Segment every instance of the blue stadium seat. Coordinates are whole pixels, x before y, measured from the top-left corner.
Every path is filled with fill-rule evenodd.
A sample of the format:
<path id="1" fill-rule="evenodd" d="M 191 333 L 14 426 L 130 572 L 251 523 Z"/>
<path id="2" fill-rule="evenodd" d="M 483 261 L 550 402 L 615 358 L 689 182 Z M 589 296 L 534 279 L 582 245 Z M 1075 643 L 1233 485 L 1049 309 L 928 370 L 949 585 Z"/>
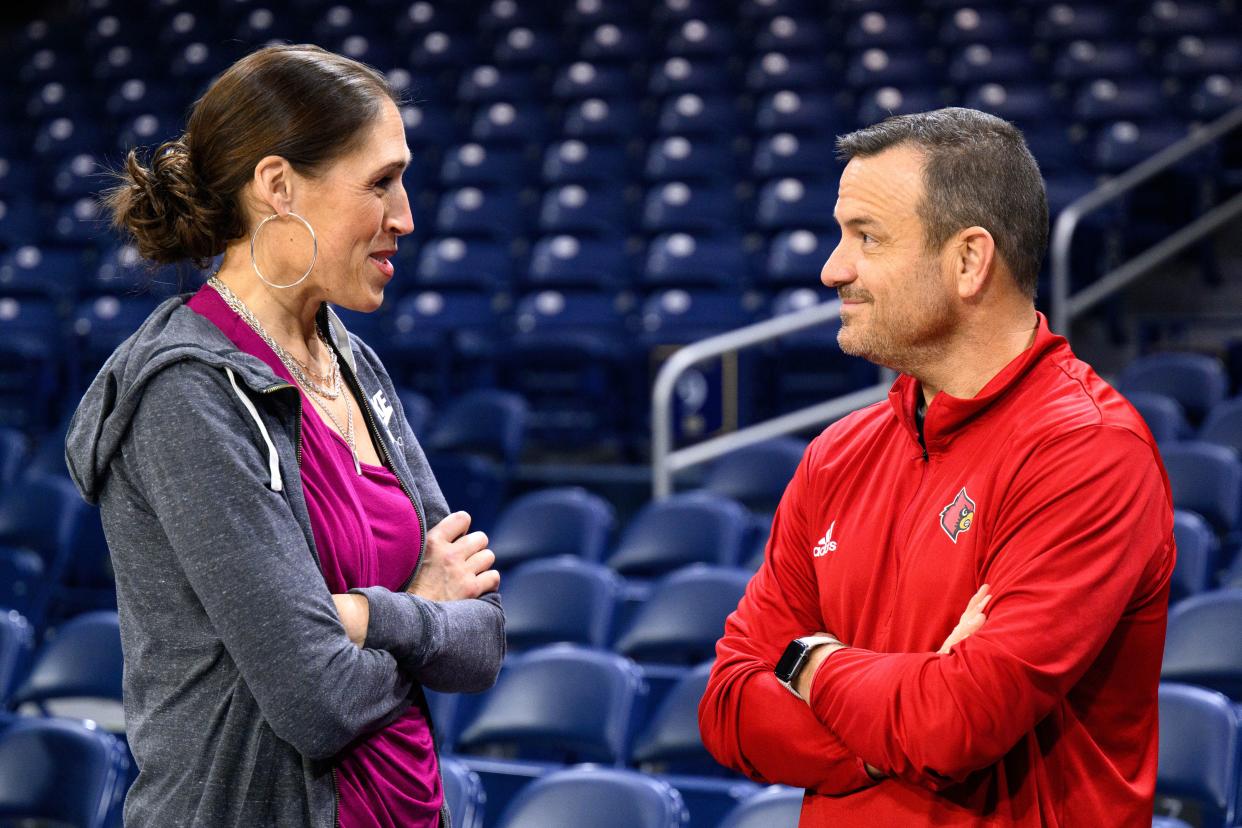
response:
<path id="1" fill-rule="evenodd" d="M 1202 828 L 1223 828 L 1237 824 L 1239 763 L 1242 759 L 1242 723 L 1237 710 L 1226 697 L 1208 689 L 1180 684 L 1162 682 L 1159 691 L 1159 764 L 1156 783 L 1157 796 L 1193 801 L 1198 808 Z"/>
<path id="2" fill-rule="evenodd" d="M 550 189 L 544 194 L 539 211 L 538 228 L 542 234 L 586 234 L 604 237 L 623 236 L 627 229 L 627 210 L 622 194 L 612 187 L 595 186 L 589 187 L 575 182 Z"/>
<path id="3" fill-rule="evenodd" d="M 58 367 L 62 351 L 63 334 L 55 307 L 45 300 L 18 298 L 3 295 L 0 291 L 0 407 L 0 425 L 34 430 L 43 425 L 50 416 L 50 409 L 61 379 Z"/>
<path id="4" fill-rule="evenodd" d="M 694 181 L 718 179 L 729 181 L 735 165 L 733 153 L 728 144 L 721 141 L 692 136 L 669 136 L 652 142 L 648 148 L 644 170 L 644 177 L 651 181 L 666 181 L 671 180 Z"/>
<path id="5" fill-rule="evenodd" d="M 767 182 L 760 192 L 756 212 L 756 225 L 765 230 L 776 231 L 808 228 L 818 230 L 836 231 L 837 226 L 834 216 L 837 194 L 836 182 L 808 181 L 791 177 Z"/>
<path id="6" fill-rule="evenodd" d="M 1190 824 L 1178 818 L 1166 816 L 1154 816 L 1152 822 L 1152 828 L 1193 828 Z"/>
<path id="7" fill-rule="evenodd" d="M 549 131 L 549 123 L 544 109 L 539 103 L 523 102 L 495 101 L 480 107 L 471 122 L 469 134 L 476 141 L 493 144 L 524 145 L 528 147 L 539 147 L 546 138 Z M 526 174 L 523 166 L 522 175 Z"/>
<path id="8" fill-rule="evenodd" d="M 426 163 L 419 151 L 451 144 L 456 131 L 450 114 L 446 111 L 431 105 L 412 103 L 401 106 L 401 111 L 407 143 L 419 158 L 415 163 Z"/>
<path id="9" fill-rule="evenodd" d="M 182 288 L 181 275 L 175 266 L 157 267 L 141 258 L 135 246 L 130 243 L 111 248 L 103 254 L 98 267 L 86 279 L 81 286 L 86 293 L 111 295 L 121 298 L 135 297 L 141 294 L 149 294 L 160 297 L 172 295 Z"/>
<path id="10" fill-rule="evenodd" d="M 561 69 L 554 82 L 552 92 L 556 98 L 567 101 L 595 98 L 613 99 L 631 97 L 631 77 L 623 66 L 597 64 L 585 61 L 577 61 Z"/>
<path id="11" fill-rule="evenodd" d="M 741 503 L 752 511 L 762 514 L 772 514 L 801 460 L 806 443 L 795 438 L 777 438 L 735 450 L 713 462 L 705 474 L 701 486 L 703 490 L 716 493 Z"/>
<path id="12" fill-rule="evenodd" d="M 757 308 L 753 307 L 752 297 L 729 291 L 700 289 L 691 291 L 675 288 L 654 293 L 644 302 L 641 313 L 642 341 L 651 348 L 674 344 L 684 344 L 754 322 Z"/>
<path id="13" fill-rule="evenodd" d="M 516 465 L 522 453 L 527 409 L 526 403 L 517 394 L 493 389 L 476 389 L 456 398 L 443 408 L 423 441 L 429 451 L 473 454 L 489 459 L 510 468 Z"/>
<path id="14" fill-rule="evenodd" d="M 1111 38 L 1124 28 L 1117 9 L 1110 6 L 1081 3 L 1069 4 L 1057 3 L 1047 7 L 1035 22 L 1034 33 L 1038 41 L 1051 42 L 1086 39 L 1090 40 Z"/>
<path id="15" fill-rule="evenodd" d="M 738 130 L 737 113 L 732 99 L 720 94 L 702 95 L 695 93 L 686 93 L 665 100 L 659 113 L 657 125 L 658 131 L 664 135 L 695 135 L 716 134 L 731 135 Z"/>
<path id="16" fill-rule="evenodd" d="M 628 627 L 621 631 L 613 647 L 618 653 L 642 662 L 687 665 L 696 664 L 713 656 L 716 643 L 723 633 L 725 618 L 735 610 L 752 573 L 738 567 L 719 567 L 696 563 L 677 570 L 655 582 L 650 597 L 640 606 Z"/>
<path id="17" fill-rule="evenodd" d="M 73 551 L 80 510 L 87 508 L 69 480 L 28 474 L 21 486 L 0 491 L 0 606 L 19 610 L 36 626 L 41 625 L 51 592 L 63 573 Z"/>
<path id="18" fill-rule="evenodd" d="M 398 399 L 402 413 L 414 434 L 421 437 L 425 429 L 432 420 L 434 409 L 432 402 L 426 395 L 409 389 L 397 388 Z"/>
<path id="19" fill-rule="evenodd" d="M 637 106 L 633 102 L 621 100 L 606 101 L 600 98 L 590 98 L 574 102 L 565 112 L 562 128 L 564 136 L 588 140 L 593 139 L 623 143 L 642 133 L 644 125 Z"/>
<path id="20" fill-rule="evenodd" d="M 521 66 L 551 66 L 560 62 L 562 51 L 560 40 L 555 32 L 534 30 L 525 26 L 516 26 L 501 34 L 493 48 L 492 58 L 497 65 L 502 67 Z"/>
<path id="21" fill-rule="evenodd" d="M 1098 79 L 1085 83 L 1074 97 L 1072 111 L 1075 118 L 1090 124 L 1126 120 L 1134 121 L 1166 117 L 1170 112 L 1170 106 L 1160 83 L 1156 80 L 1139 77 L 1120 79 Z"/>
<path id="22" fill-rule="evenodd" d="M 1218 359 L 1201 354 L 1177 352 L 1167 352 L 1148 355 L 1134 359 L 1123 369 L 1116 386 L 1124 394 L 1136 391 L 1146 391 L 1164 394 L 1178 401 L 1182 406 L 1192 424 L 1200 424 L 1209 410 L 1224 399 L 1228 383 L 1224 367 Z"/>
<path id="23" fill-rule="evenodd" d="M 1193 116 L 1205 119 L 1212 119 L 1222 116 L 1231 109 L 1242 104 L 1242 71 L 1231 76 L 1222 74 L 1213 74 L 1199 82 L 1190 94 L 1188 109 Z"/>
<path id="24" fill-rule="evenodd" d="M 799 136 L 789 132 L 779 132 L 761 137 L 756 143 L 750 171 L 753 179 L 760 180 L 789 177 L 812 180 L 819 178 L 835 182 L 843 167 L 836 156 L 833 140 L 816 136 Z"/>
<path id="25" fill-rule="evenodd" d="M 583 36 L 578 45 L 578 56 L 583 60 L 626 64 L 640 62 L 645 58 L 648 46 L 644 30 L 637 26 L 624 24 L 619 21 L 601 23 Z"/>
<path id="26" fill-rule="evenodd" d="M 576 0 L 564 10 L 564 18 L 569 28 L 578 32 L 606 23 L 616 23 L 626 19 L 630 12 L 629 6 L 620 0 Z"/>
<path id="27" fill-rule="evenodd" d="M 691 93 L 706 95 L 727 92 L 729 88 L 729 80 L 727 74 L 720 71 L 719 65 L 714 60 L 682 57 L 672 57 L 652 68 L 648 77 L 647 90 L 650 95 L 660 98 L 664 98 Z"/>
<path id="28" fill-rule="evenodd" d="M 100 828 L 119 823 L 121 804 L 125 793 L 130 764 L 126 749 L 118 739 L 88 724 L 54 719 L 17 720 L 0 732 L 0 818 L 7 822 L 29 820 L 48 821 L 85 828 Z"/>
<path id="29" fill-rule="evenodd" d="M 693 563 L 703 563 L 729 567 L 738 564 L 747 525 L 747 513 L 738 503 L 718 495 L 704 492 L 691 492 L 676 495 L 647 504 L 632 519 L 626 527 L 616 547 L 606 562 L 612 569 L 627 577 L 656 577 Z"/>
<path id="30" fill-rule="evenodd" d="M 665 782 L 630 770 L 588 767 L 562 770 L 538 780 L 522 791 L 504 813 L 498 828 L 576 828 L 587 825 L 597 828 L 680 828 L 686 825 L 689 818 L 680 794 Z"/>
<path id="31" fill-rule="evenodd" d="M 24 469 L 28 453 L 28 442 L 22 431 L 14 428 L 0 427 L 0 492 L 13 483 Z"/>
<path id="32" fill-rule="evenodd" d="M 876 123 L 892 115 L 907 114 L 940 108 L 946 103 L 939 90 L 925 87 L 908 87 L 902 88 L 886 86 L 862 95 L 855 117 L 859 125 L 867 125 Z"/>
<path id="33" fill-rule="evenodd" d="M 692 235 L 681 231 L 656 237 L 650 242 L 641 278 L 644 285 L 652 287 L 695 286 L 735 287 L 745 280 L 747 268 L 746 255 L 740 238 L 728 235 Z"/>
<path id="34" fill-rule="evenodd" d="M 840 240 L 839 231 L 799 229 L 781 231 L 772 241 L 769 247 L 764 274 L 766 282 L 774 284 L 814 285 L 817 281 L 824 265 Z"/>
<path id="35" fill-rule="evenodd" d="M 447 188 L 472 186 L 481 187 L 502 187 L 507 184 L 516 185 L 523 183 L 529 177 L 525 159 L 520 149 L 471 142 L 449 148 L 445 153 L 440 170 L 440 183 Z"/>
<path id="36" fill-rule="evenodd" d="M 606 567 L 570 555 L 526 562 L 504 576 L 505 634 L 510 652 L 561 642 L 565 642 L 600 648 L 607 646 L 622 586 L 619 577 Z"/>
<path id="37" fill-rule="evenodd" d="M 660 0 L 651 7 L 651 21 L 662 28 L 666 29 L 677 26 L 689 20 L 699 18 L 710 18 L 718 14 L 719 6 L 711 0 Z"/>
<path id="38" fill-rule="evenodd" d="M 463 754 L 484 752 L 487 747 L 508 746 L 508 752 L 520 759 L 621 763 L 627 754 L 634 714 L 644 692 L 640 672 L 632 662 L 614 653 L 558 643 L 507 659 L 495 686 L 481 697 L 478 708 L 457 739 L 456 750 Z"/>
<path id="39" fill-rule="evenodd" d="M 707 751 L 703 744 L 698 725 L 697 708 L 706 688 L 713 662 L 709 660 L 696 666 L 684 675 L 664 698 L 636 739 L 630 758 L 631 763 L 648 773 L 669 773 L 719 776 L 726 772 Z"/>
<path id="40" fill-rule="evenodd" d="M 981 6 L 968 5 L 942 13 L 936 42 L 943 45 L 949 45 L 1005 43 L 1021 39 L 1014 25 L 1008 10 L 1003 7 L 990 8 L 985 5 Z"/>
<path id="41" fill-rule="evenodd" d="M 811 13 L 785 11 L 777 14 L 765 15 L 767 19 L 755 34 L 752 44 L 754 51 L 758 53 L 778 52 L 789 55 L 798 54 L 806 54 L 821 55 L 824 49 L 824 45 L 828 40 L 828 34 L 822 23 Z"/>
<path id="42" fill-rule="evenodd" d="M 1051 64 L 1052 76 L 1058 80 L 1072 83 L 1103 78 L 1123 78 L 1144 73 L 1146 62 L 1137 44 L 1123 41 L 1113 41 L 1095 42 L 1087 40 L 1075 40 L 1061 49 Z"/>
<path id="43" fill-rule="evenodd" d="M 578 487 L 560 487 L 541 490 L 524 495 L 511 502 L 500 516 L 490 534 L 491 547 L 496 555 L 496 567 L 501 570 L 540 559 L 571 555 L 592 563 L 601 560 L 615 521 L 613 508 L 600 497 Z"/>
<path id="44" fill-rule="evenodd" d="M 473 186 L 444 192 L 436 212 L 435 224 L 436 232 L 442 235 L 482 236 L 506 240 L 519 232 L 523 224 L 521 203 L 517 193 L 509 190 L 485 190 Z"/>
<path id="45" fill-rule="evenodd" d="M 18 681 L 22 679 L 28 666 L 33 646 L 33 631 L 28 621 L 17 610 L 0 610 L 0 711 L 8 710 L 10 705 L 10 697 Z M 0 731 L 4 727 L 0 723 Z"/>
<path id="46" fill-rule="evenodd" d="M 513 261 L 505 244 L 488 240 L 466 239 L 450 236 L 429 240 L 421 249 L 417 263 L 416 276 L 420 286 L 432 289 L 464 288 L 501 289 L 508 287 L 513 282 Z"/>
<path id="47" fill-rule="evenodd" d="M 847 25 L 844 38 L 845 44 L 850 50 L 856 50 L 877 47 L 910 46 L 924 41 L 925 32 L 914 14 L 902 11 L 882 11 L 874 10 L 861 13 Z"/>
<path id="48" fill-rule="evenodd" d="M 58 81 L 51 81 L 37 87 L 25 102 L 25 114 L 33 120 L 45 120 L 58 117 L 69 117 L 86 109 L 86 102 L 80 90 L 76 86 L 68 86 Z"/>
<path id="49" fill-rule="evenodd" d="M 58 627 L 55 637 L 46 641 L 38 651 L 30 671 L 12 695 L 12 705 L 16 710 L 29 703 L 44 715 L 91 720 L 107 731 L 124 733 L 124 713 L 121 705 L 123 661 L 118 615 L 112 611 L 97 611 L 80 615 Z"/>
<path id="50" fill-rule="evenodd" d="M 544 154 L 542 168 L 542 181 L 547 186 L 571 183 L 607 182 L 612 187 L 628 177 L 627 162 L 624 151 L 619 146 L 604 144 L 589 144 L 577 139 L 570 139 L 548 145 Z"/>
<path id="51" fill-rule="evenodd" d="M 52 218 L 49 232 L 45 232 L 45 238 L 53 244 L 74 248 L 88 249 L 93 246 L 106 244 L 109 240 L 109 221 L 104 212 L 104 205 L 95 197 L 86 196 L 78 199 L 57 209 Z"/>
<path id="52" fill-rule="evenodd" d="M 1189 131 L 1185 123 L 1173 121 L 1165 121 L 1139 124 L 1129 121 L 1120 121 L 1101 127 L 1096 136 L 1093 157 L 1094 168 L 1099 172 L 1116 174 L 1133 167 L 1187 136 Z"/>
<path id="53" fill-rule="evenodd" d="M 1172 489 L 1175 507 L 1198 512 L 1220 533 L 1227 535 L 1239 526 L 1239 513 L 1242 509 L 1242 464 L 1233 450 L 1219 445 L 1196 441 L 1189 441 L 1161 447 L 1161 452 Z"/>
<path id="54" fill-rule="evenodd" d="M 506 32 L 514 28 L 536 25 L 539 21 L 536 4 L 515 0 L 495 0 L 482 4 L 475 22 L 480 30 L 494 37 L 502 36 Z"/>
<path id="55" fill-rule="evenodd" d="M 1174 604 L 1187 597 L 1207 591 L 1211 586 L 1215 577 L 1219 542 L 1210 525 L 1197 513 L 1181 510 L 1174 510 L 1174 532 L 1177 549 L 1177 557 L 1170 588 L 1170 605 Z"/>
<path id="56" fill-rule="evenodd" d="M 514 67 L 500 67 L 490 64 L 483 64 L 462 72 L 457 87 L 457 98 L 462 101 L 474 104 L 482 103 L 526 101 L 538 98 L 539 88 L 534 72 Z"/>
<path id="57" fill-rule="evenodd" d="M 120 124 L 116 133 L 117 137 L 115 144 L 117 149 L 126 152 L 132 148 L 156 146 L 164 141 L 176 138 L 180 132 L 181 126 L 178 118 L 168 113 L 158 112 L 147 110 L 125 119 Z"/>
<path id="58" fill-rule="evenodd" d="M 1163 444 L 1178 441 L 1190 435 L 1190 429 L 1182 407 L 1175 399 L 1156 392 L 1134 391 L 1126 394 L 1127 399 L 1141 415 L 1158 443 Z"/>
<path id="59" fill-rule="evenodd" d="M 1229 447 L 1242 456 L 1242 397 L 1236 397 L 1216 404 L 1210 409 L 1198 436 L 1201 441 Z"/>
<path id="60" fill-rule="evenodd" d="M 450 394 L 488 383 L 496 333 L 499 324 L 491 293 L 482 291 L 422 291 L 403 298 L 397 304 L 393 317 L 393 332 L 389 339 L 385 363 L 397 384 L 425 393 L 433 400 L 441 400 Z"/>
<path id="61" fill-rule="evenodd" d="M 738 16 L 743 20 L 756 23 L 770 20 L 778 16 L 788 16 L 801 19 L 813 13 L 814 7 L 806 0 L 742 0 L 737 5 Z"/>
<path id="62" fill-rule="evenodd" d="M 945 75 L 954 84 L 960 86 L 993 82 L 1005 83 L 1026 81 L 1037 74 L 1038 67 L 1027 46 L 1019 44 L 995 44 L 987 45 L 977 43 L 961 47 L 950 52 Z"/>
<path id="63" fill-rule="evenodd" d="M 1188 35 L 1181 37 L 1164 52 L 1162 66 L 1166 74 L 1184 78 L 1204 77 L 1213 74 L 1231 74 L 1242 71 L 1242 47 L 1236 38 L 1218 35 L 1202 37 Z"/>
<path id="64" fill-rule="evenodd" d="M 106 184 L 105 169 L 97 157 L 89 153 L 83 153 L 64 160 L 57 165 L 52 175 L 51 192 L 61 201 L 70 201 L 98 193 Z"/>
<path id="65" fill-rule="evenodd" d="M 1229 16 L 1219 5 L 1201 0 L 1151 0 L 1147 11 L 1137 20 L 1137 28 L 1142 34 L 1165 38 L 1189 35 L 1210 35 L 1225 31 L 1237 31 L 1238 18 Z"/>
<path id="66" fill-rule="evenodd" d="M 38 236 L 43 229 L 43 222 L 39 215 L 35 201 L 20 194 L 0 195 L 0 248 L 14 248 L 26 245 Z M 9 184 L 16 186 L 18 182 L 6 180 L 7 177 L 0 177 L 0 187 L 5 187 Z M 10 163 L 4 159 L 0 159 L 0 167 Z M 19 176 L 13 175 L 14 180 Z"/>
<path id="67" fill-rule="evenodd" d="M 158 301 L 152 297 L 130 297 L 102 296 L 79 304 L 74 314 L 73 331 L 76 347 L 73 353 L 78 365 L 78 376 L 85 381 L 91 379 L 115 349 L 137 329 L 155 309 Z"/>
<path id="68" fill-rule="evenodd" d="M 733 28 L 725 22 L 707 19 L 694 18 L 685 21 L 670 34 L 664 45 L 664 54 L 670 56 L 727 56 L 734 51 Z"/>
<path id="69" fill-rule="evenodd" d="M 803 135 L 816 135 L 831 142 L 836 134 L 847 129 L 846 121 L 831 96 L 821 91 L 813 90 L 796 91 L 792 90 L 780 90 L 765 96 L 757 105 L 755 116 L 755 129 L 762 133 L 788 132 Z"/>
<path id="70" fill-rule="evenodd" d="M 648 234 L 673 232 L 706 233 L 725 233 L 738 228 L 740 222 L 737 206 L 732 189 L 727 183 L 707 182 L 668 181 L 653 184 L 647 191 L 642 210 L 641 227 Z"/>
<path id="71" fill-rule="evenodd" d="M 772 786 L 762 792 L 742 803 L 720 824 L 720 828 L 774 828 L 787 825 L 792 826 L 796 824 L 800 816 L 805 790 L 781 786 Z"/>
<path id="72" fill-rule="evenodd" d="M 825 63 L 820 55 L 788 55 L 779 51 L 770 51 L 754 58 L 746 74 L 745 85 L 747 90 L 754 93 L 761 93 L 782 90 L 800 90 L 813 91 L 829 85 L 831 76 Z"/>
<path id="73" fill-rule="evenodd" d="M 498 366 L 502 386 L 521 392 L 531 404 L 530 436 L 546 449 L 583 450 L 589 448 L 611 455 L 620 450 L 620 436 L 628 426 L 630 401 L 636 397 L 634 369 L 619 297 L 610 293 L 542 291 L 520 299 L 514 314 L 516 331 L 500 355 Z"/>
<path id="74" fill-rule="evenodd" d="M 621 288 L 629 282 L 629 270 L 624 242 L 618 238 L 592 238 L 563 234 L 541 238 L 534 246 L 525 278 L 528 284 L 543 287 L 570 288 L 575 287 L 608 290 Z"/>
<path id="75" fill-rule="evenodd" d="M 453 825 L 459 828 L 483 828 L 486 803 L 486 797 L 482 782 L 478 775 L 460 761 L 450 756 L 440 756 L 439 767 L 443 784 L 445 801 L 448 806 Z"/>
<path id="76" fill-rule="evenodd" d="M 427 457 L 429 464 L 434 471 L 437 482 L 450 509 L 466 511 L 470 514 L 472 527 L 486 529 L 492 525 L 505 500 L 508 487 L 508 478 L 506 470 L 500 463 L 476 454 L 439 452 L 429 451 Z"/>
<path id="77" fill-rule="evenodd" d="M 35 134 L 32 150 L 34 158 L 46 163 L 51 162 L 80 153 L 98 151 L 102 143 L 102 136 L 95 124 L 79 113 L 73 117 L 64 116 L 52 118 L 40 125 Z"/>
<path id="78" fill-rule="evenodd" d="M 845 81 L 851 89 L 860 90 L 884 86 L 899 86 L 926 83 L 939 73 L 921 50 L 913 49 L 885 49 L 873 47 L 853 55 L 846 66 Z"/>
<path id="79" fill-rule="evenodd" d="M 1242 643 L 1236 633 L 1242 626 L 1242 589 L 1223 589 L 1206 592 L 1184 599 L 1170 608 L 1164 658 L 1161 673 L 1162 680 L 1181 682 L 1209 688 L 1225 694 L 1236 702 L 1242 701 Z"/>
<path id="80" fill-rule="evenodd" d="M 0 195 L 13 200 L 12 204 L 23 204 L 22 197 L 28 196 L 35 188 L 34 165 L 24 158 L 11 154 L 8 150 L 0 149 Z M 11 210 L 6 209 L 6 214 L 11 214 Z M 0 136 L 7 134 L 0 130 Z M 1 235 L 0 240 L 6 240 Z"/>
<path id="81" fill-rule="evenodd" d="M 428 32 L 415 42 L 409 54 L 408 63 L 411 68 L 417 71 L 436 73 L 449 69 L 471 64 L 476 56 L 473 39 L 468 35 L 437 30 Z"/>
<path id="82" fill-rule="evenodd" d="M 1046 87 L 1041 84 L 1028 82 L 1003 85 L 999 83 L 990 83 L 966 90 L 963 101 L 964 106 L 985 111 L 1007 120 L 1015 122 L 1021 126 L 1046 122 L 1057 110 L 1057 106 Z"/>
<path id="83" fill-rule="evenodd" d="M 213 44 L 195 41 L 169 52 L 164 52 L 169 75 L 179 83 L 199 85 L 204 84 L 227 68 L 237 56 L 236 44 Z"/>

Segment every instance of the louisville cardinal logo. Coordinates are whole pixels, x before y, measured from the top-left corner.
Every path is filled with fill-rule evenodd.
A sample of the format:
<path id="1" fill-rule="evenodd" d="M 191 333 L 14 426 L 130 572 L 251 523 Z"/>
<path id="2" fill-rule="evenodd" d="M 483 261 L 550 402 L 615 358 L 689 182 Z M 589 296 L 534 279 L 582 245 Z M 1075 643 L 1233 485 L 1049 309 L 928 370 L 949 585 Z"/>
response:
<path id="1" fill-rule="evenodd" d="M 940 520 L 941 526 L 953 542 L 957 542 L 958 535 L 970 529 L 973 524 L 976 510 L 976 504 L 967 493 L 964 486 L 953 499 L 940 513 Z"/>

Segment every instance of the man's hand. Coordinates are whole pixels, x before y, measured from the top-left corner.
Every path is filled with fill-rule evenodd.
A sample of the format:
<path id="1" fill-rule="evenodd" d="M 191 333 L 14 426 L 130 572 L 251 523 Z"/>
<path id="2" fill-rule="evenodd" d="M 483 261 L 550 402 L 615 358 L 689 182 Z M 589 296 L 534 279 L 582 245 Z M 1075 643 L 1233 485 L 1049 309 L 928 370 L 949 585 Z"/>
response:
<path id="1" fill-rule="evenodd" d="M 952 646 L 964 640 L 981 628 L 986 619 L 983 611 L 989 602 L 991 597 L 988 584 L 983 584 L 969 602 L 958 623 L 937 652 L 941 654 L 948 654 Z"/>
<path id="2" fill-rule="evenodd" d="M 480 531 L 467 533 L 472 518 L 465 512 L 460 510 L 449 515 L 427 533 L 426 549 L 417 576 L 406 591 L 424 598 L 437 601 L 447 601 L 474 598 L 499 589 L 500 574 L 494 569 L 495 555 L 488 547 L 487 535 Z"/>
<path id="3" fill-rule="evenodd" d="M 360 648 L 364 646 L 369 623 L 369 603 L 364 595 L 348 593 L 332 595 L 338 614 L 351 642 Z"/>

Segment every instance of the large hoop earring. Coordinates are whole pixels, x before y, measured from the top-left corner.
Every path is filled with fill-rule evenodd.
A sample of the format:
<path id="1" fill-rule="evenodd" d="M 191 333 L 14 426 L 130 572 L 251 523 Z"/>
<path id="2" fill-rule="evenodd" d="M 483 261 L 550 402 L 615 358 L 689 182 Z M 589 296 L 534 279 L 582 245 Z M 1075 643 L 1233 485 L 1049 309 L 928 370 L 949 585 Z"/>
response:
<path id="1" fill-rule="evenodd" d="M 296 213 L 289 211 L 286 215 L 300 221 L 306 228 L 310 234 L 313 245 L 312 261 L 305 272 L 300 278 L 290 284 L 282 285 L 271 282 L 263 275 L 257 263 L 255 252 L 255 242 L 260 231 L 268 222 L 281 216 L 275 213 L 263 219 L 251 235 L 250 244 L 250 256 L 253 270 L 261 281 L 272 288 L 281 289 L 286 289 L 298 286 L 308 277 L 316 262 L 318 251 L 316 234 L 309 222 Z"/>

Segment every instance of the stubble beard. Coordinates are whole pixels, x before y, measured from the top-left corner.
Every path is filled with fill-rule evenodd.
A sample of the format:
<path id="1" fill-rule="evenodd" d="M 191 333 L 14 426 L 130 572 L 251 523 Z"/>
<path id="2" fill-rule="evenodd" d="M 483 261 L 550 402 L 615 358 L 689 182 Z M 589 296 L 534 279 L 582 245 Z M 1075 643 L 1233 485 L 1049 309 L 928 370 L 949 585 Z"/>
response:
<path id="1" fill-rule="evenodd" d="M 850 324 L 844 315 L 837 339 L 843 353 L 860 357 L 880 366 L 892 369 L 901 373 L 916 374 L 920 367 L 936 360 L 945 350 L 946 335 L 952 331 L 956 323 L 956 315 L 951 300 L 938 287 L 934 261 L 923 264 L 916 280 L 917 294 L 895 304 L 890 298 L 888 312 L 883 311 L 871 296 L 866 302 L 869 318 Z"/>

